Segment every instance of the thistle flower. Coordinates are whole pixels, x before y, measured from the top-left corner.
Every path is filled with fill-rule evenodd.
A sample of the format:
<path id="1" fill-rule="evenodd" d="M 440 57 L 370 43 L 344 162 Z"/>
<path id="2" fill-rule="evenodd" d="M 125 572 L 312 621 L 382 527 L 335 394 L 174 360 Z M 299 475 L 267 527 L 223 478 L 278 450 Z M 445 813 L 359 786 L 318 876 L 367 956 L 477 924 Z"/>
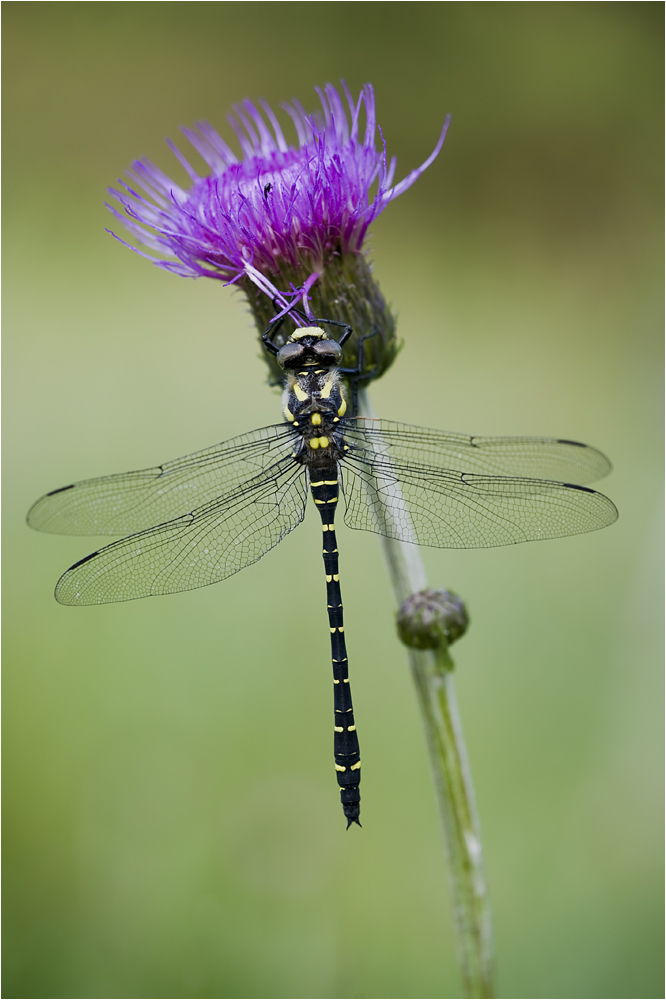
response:
<path id="1" fill-rule="evenodd" d="M 262 100 L 260 109 L 248 99 L 229 117 L 244 156 L 240 160 L 211 126 L 202 121 L 193 129 L 182 128 L 183 133 L 211 170 L 201 177 L 173 142 L 168 144 L 192 180 L 189 189 L 182 188 L 148 160 L 137 160 L 127 172 L 130 182 L 110 191 L 122 207 L 107 206 L 139 242 L 161 256 L 153 256 L 131 247 L 158 266 L 184 277 L 206 276 L 241 285 L 248 297 L 258 327 L 262 333 L 277 309 L 285 309 L 300 298 L 307 315 L 325 316 L 349 322 L 358 338 L 375 331 L 366 351 L 367 368 L 374 378 L 388 367 L 396 353 L 395 322 L 373 278 L 362 248 L 369 225 L 391 201 L 408 189 L 440 153 L 449 118 L 430 157 L 395 185 L 395 157 L 388 162 L 383 137 L 378 150 L 374 94 L 371 85 L 364 85 L 356 102 L 343 83 L 347 108 L 335 87 L 317 88 L 322 111 L 309 116 L 297 101 L 284 106 L 293 123 L 299 145 L 289 145 L 270 106 Z M 365 129 L 361 129 L 361 112 L 365 108 Z M 359 350 L 351 339 L 351 353 Z"/>

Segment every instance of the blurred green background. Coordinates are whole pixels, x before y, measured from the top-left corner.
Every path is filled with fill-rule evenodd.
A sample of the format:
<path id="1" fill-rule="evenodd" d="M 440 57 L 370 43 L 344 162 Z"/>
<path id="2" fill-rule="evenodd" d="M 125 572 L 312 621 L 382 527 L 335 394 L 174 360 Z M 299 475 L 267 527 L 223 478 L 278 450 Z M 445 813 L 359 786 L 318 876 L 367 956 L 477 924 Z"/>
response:
<path id="1" fill-rule="evenodd" d="M 600 533 L 504 550 L 426 553 L 431 582 L 465 595 L 473 628 L 455 649 L 461 707 L 476 784 L 494 912 L 500 994 L 507 997 L 663 997 L 661 874 L 661 61 L 663 9 L 661 3 L 179 3 L 4 3 L 5 163 L 5 618 L 5 987 L 6 997 L 458 997 L 459 991 L 442 848 L 421 727 L 403 650 L 394 636 L 392 599 L 376 537 L 340 528 L 352 680 L 363 753 L 363 829 L 345 833 L 331 760 L 331 680 L 317 520 L 314 516 L 261 562 L 217 587 L 148 601 L 82 609 L 58 607 L 51 592 L 61 571 L 95 547 L 95 540 L 33 535 L 24 524 L 25 511 L 41 493 L 77 479 L 150 465 L 280 419 L 278 396 L 268 389 L 244 302 L 218 282 L 179 279 L 134 256 L 106 234 L 105 189 L 141 153 L 178 175 L 162 138 L 204 116 L 233 141 L 224 115 L 244 95 L 316 104 L 313 85 L 345 78 L 354 90 L 369 79 L 376 87 L 379 120 L 401 177 L 430 154 L 447 110 L 454 118 L 441 158 L 376 222 L 370 243 L 377 277 L 398 312 L 404 352 L 372 394 L 378 414 L 411 423 L 481 434 L 544 434 L 589 441 L 611 455 L 616 471 L 602 487 L 620 506 L 620 522 Z"/>

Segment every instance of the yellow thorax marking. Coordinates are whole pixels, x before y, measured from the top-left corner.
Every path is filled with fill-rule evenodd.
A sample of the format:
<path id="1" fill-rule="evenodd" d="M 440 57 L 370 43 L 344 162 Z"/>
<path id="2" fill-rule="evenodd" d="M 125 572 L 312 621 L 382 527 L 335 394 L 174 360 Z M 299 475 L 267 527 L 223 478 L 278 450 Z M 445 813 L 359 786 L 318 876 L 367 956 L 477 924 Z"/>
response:
<path id="1" fill-rule="evenodd" d="M 340 417 L 342 417 L 345 413 L 347 408 L 347 404 L 345 399 L 343 398 L 340 406 L 337 412 Z"/>
<path id="2" fill-rule="evenodd" d="M 313 413 L 311 417 L 311 424 L 317 426 L 321 424 L 321 414 L 316 412 L 314 413 Z"/>
<path id="3" fill-rule="evenodd" d="M 320 391 L 321 398 L 328 399 L 330 396 L 334 383 L 334 379 L 329 379 L 324 385 Z"/>
<path id="4" fill-rule="evenodd" d="M 294 416 L 287 405 L 285 405 L 284 410 L 284 414 L 287 420 L 292 421 L 294 420 Z"/>
<path id="5" fill-rule="evenodd" d="M 328 339 L 324 330 L 318 327 L 303 327 L 295 330 L 291 335 L 291 340 L 296 341 L 306 336 L 312 336 L 314 337 Z"/>
<path id="6" fill-rule="evenodd" d="M 308 394 L 295 382 L 293 386 L 293 391 L 299 401 L 302 402 L 306 401 L 308 398 Z"/>

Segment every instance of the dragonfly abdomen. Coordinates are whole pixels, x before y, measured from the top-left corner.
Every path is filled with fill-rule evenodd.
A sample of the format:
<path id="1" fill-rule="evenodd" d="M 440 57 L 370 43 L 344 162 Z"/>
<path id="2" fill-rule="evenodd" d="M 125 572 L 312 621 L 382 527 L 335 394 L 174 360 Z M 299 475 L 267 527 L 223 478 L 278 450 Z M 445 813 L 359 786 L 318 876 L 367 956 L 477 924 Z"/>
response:
<path id="1" fill-rule="evenodd" d="M 360 751 L 354 718 L 351 691 L 348 674 L 348 661 L 344 631 L 343 609 L 339 576 L 338 550 L 334 525 L 335 511 L 339 495 L 337 463 L 311 470 L 311 492 L 321 517 L 323 533 L 323 553 L 327 591 L 327 605 L 331 642 L 334 689 L 334 754 L 336 775 L 341 791 L 341 800 L 348 827 L 354 822 L 359 825 L 360 803 Z"/>

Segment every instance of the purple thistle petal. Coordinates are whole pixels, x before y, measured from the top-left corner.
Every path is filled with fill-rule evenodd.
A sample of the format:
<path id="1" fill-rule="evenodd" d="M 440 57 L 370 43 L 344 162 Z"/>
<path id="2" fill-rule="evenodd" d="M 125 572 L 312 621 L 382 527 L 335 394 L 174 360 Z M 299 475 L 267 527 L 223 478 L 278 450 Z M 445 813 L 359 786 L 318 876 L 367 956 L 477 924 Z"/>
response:
<path id="1" fill-rule="evenodd" d="M 189 175 L 192 181 L 197 181 L 199 176 L 175 144 L 169 139 L 165 139 L 166 143 Z"/>
<path id="2" fill-rule="evenodd" d="M 243 104 L 255 125 L 259 134 L 261 151 L 262 155 L 269 157 L 276 149 L 276 144 L 267 127 L 259 111 L 249 99 L 244 99 Z"/>
<path id="3" fill-rule="evenodd" d="M 376 125 L 374 95 L 374 90 L 370 84 L 366 84 L 362 89 L 362 94 L 364 99 L 366 114 L 366 132 L 364 144 L 368 149 L 374 149 L 374 145 Z"/>
<path id="4" fill-rule="evenodd" d="M 238 163 L 238 159 L 230 148 L 208 122 L 204 121 L 198 121 L 196 126 L 203 137 L 207 140 L 211 147 L 225 162 L 225 167 L 231 165 Z"/>
<path id="5" fill-rule="evenodd" d="M 436 158 L 442 148 L 452 115 L 448 114 L 438 141 L 433 151 L 421 166 L 410 172 L 410 174 L 394 187 L 389 194 L 390 199 L 396 198 L 411 186 L 418 178 L 431 164 Z"/>
<path id="6" fill-rule="evenodd" d="M 227 167 L 227 162 L 214 147 L 210 145 L 203 136 L 193 129 L 181 126 L 180 130 L 205 161 L 214 173 L 222 173 Z"/>
<path id="7" fill-rule="evenodd" d="M 315 87 L 315 91 L 319 96 L 324 115 L 324 123 L 327 128 L 331 128 L 332 120 L 331 112 L 325 94 L 320 87 Z"/>
<path id="8" fill-rule="evenodd" d="M 245 129 L 249 137 L 253 155 L 261 155 L 263 152 L 261 142 L 252 122 L 245 112 L 243 106 L 234 104 L 233 108 L 236 115 Z"/>
<path id="9" fill-rule="evenodd" d="M 307 144 L 310 132 L 309 127 L 309 122 L 311 117 L 305 110 L 301 104 L 297 99 L 292 99 L 292 105 L 304 126 L 304 140 L 301 145 Z M 288 105 L 284 105 L 285 109 L 289 106 Z"/>
<path id="10" fill-rule="evenodd" d="M 355 144 L 358 140 L 358 120 L 363 99 L 363 92 L 361 91 L 357 102 L 354 102 L 352 95 L 345 81 L 341 80 L 341 85 L 347 99 L 352 123 L 350 139 Z"/>
<path id="11" fill-rule="evenodd" d="M 288 113 L 292 120 L 298 139 L 300 148 L 306 145 L 308 138 L 304 126 L 303 118 L 302 118 L 297 109 L 287 104 L 282 104 L 281 107 Z"/>
<path id="12" fill-rule="evenodd" d="M 251 159 L 254 157 L 256 151 L 251 140 L 251 135 L 249 139 L 242 128 L 242 122 L 237 113 L 236 117 L 229 113 L 227 119 L 235 133 L 242 150 L 246 158 Z M 234 111 L 238 111 L 237 106 L 234 106 Z"/>
<path id="13" fill-rule="evenodd" d="M 153 186 L 147 184 L 141 176 L 135 171 L 128 169 L 126 174 L 134 183 L 140 189 L 151 197 L 160 207 L 164 208 L 168 207 L 169 201 Z M 140 197 L 122 180 L 118 182 L 127 190 L 131 192 L 136 197 Z"/>
<path id="14" fill-rule="evenodd" d="M 281 152 L 287 152 L 288 148 L 287 144 L 278 121 L 274 113 L 266 101 L 261 98 L 260 103 L 264 111 L 274 130 L 277 147 Z"/>

